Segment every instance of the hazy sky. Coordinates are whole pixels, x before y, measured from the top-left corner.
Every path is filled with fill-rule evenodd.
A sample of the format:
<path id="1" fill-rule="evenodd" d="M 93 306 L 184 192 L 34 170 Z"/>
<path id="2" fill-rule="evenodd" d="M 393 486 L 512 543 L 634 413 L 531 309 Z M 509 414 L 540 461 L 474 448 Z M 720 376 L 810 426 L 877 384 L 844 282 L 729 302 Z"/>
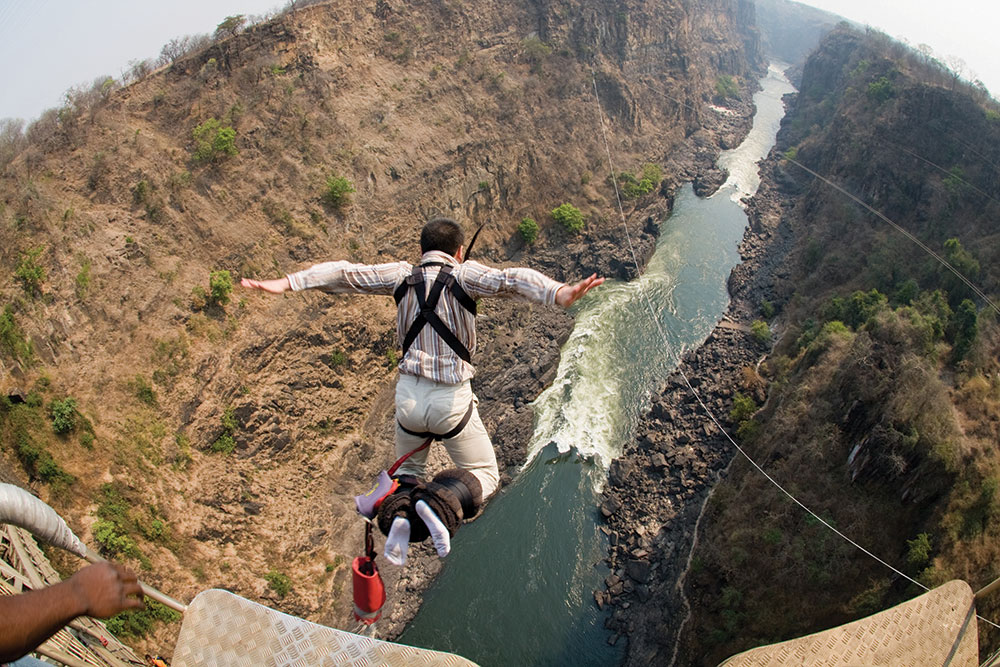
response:
<path id="1" fill-rule="evenodd" d="M 0 0 L 0 63 L 4 64 L 0 78 L 0 118 L 36 119 L 45 109 L 61 106 L 64 93 L 73 86 L 88 85 L 99 76 L 111 75 L 119 78 L 133 60 L 158 57 L 161 47 L 173 38 L 191 34 L 211 33 L 225 17 L 235 14 L 257 15 L 284 6 L 284 0 L 92 0 Z M 852 20 L 877 27 L 895 38 L 905 38 L 912 44 L 928 43 L 940 57 L 955 55 L 965 60 L 970 70 L 987 85 L 994 97 L 1000 97 L 1000 54 L 992 40 L 1000 21 L 1000 2 L 993 0 L 809 0 L 805 3 L 832 11 Z"/>

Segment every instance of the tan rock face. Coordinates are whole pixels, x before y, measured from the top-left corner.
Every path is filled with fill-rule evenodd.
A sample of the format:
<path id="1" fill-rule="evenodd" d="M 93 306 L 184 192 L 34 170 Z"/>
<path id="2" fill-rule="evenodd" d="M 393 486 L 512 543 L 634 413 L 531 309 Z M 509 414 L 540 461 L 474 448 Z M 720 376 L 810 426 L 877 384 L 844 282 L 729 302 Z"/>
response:
<path id="1" fill-rule="evenodd" d="M 141 575 L 182 601 L 209 587 L 222 587 L 320 623 L 351 629 L 349 560 L 361 550 L 362 525 L 353 512 L 352 496 L 365 491 L 378 470 L 390 465 L 395 346 L 394 306 L 389 298 L 296 294 L 280 297 L 234 290 L 227 305 L 203 305 L 211 271 L 228 270 L 233 277 L 274 277 L 330 258 L 378 262 L 418 259 L 416 235 L 424 218 L 439 211 L 456 217 L 469 231 L 486 222 L 475 253 L 481 262 L 535 266 L 561 280 L 575 280 L 593 271 L 624 278 L 630 276 L 593 90 L 597 84 L 616 168 L 636 172 L 647 161 L 663 166 L 666 193 L 711 164 L 720 136 L 744 128 L 746 113 L 723 122 L 705 107 L 720 73 L 750 82 L 758 55 L 747 52 L 742 2 L 517 5 L 509 3 L 331 2 L 287 14 L 186 56 L 54 125 L 39 122 L 25 151 L 9 163 L 0 180 L 0 261 L 11 276 L 23 250 L 41 246 L 47 273 L 40 298 L 29 298 L 11 279 L 0 284 L 20 326 L 35 342 L 37 362 L 3 378 L 4 390 L 48 378 L 44 400 L 72 395 L 94 427 L 92 450 L 72 438 L 44 440 L 54 458 L 77 478 L 59 495 L 35 484 L 89 544 L 103 484 L 112 484 L 129 502 L 133 536 L 151 566 Z M 530 402 L 551 378 L 571 319 L 561 311 L 496 302 L 482 304 L 476 390 L 504 470 L 520 463 L 531 428 Z M 418 552 L 405 581 L 388 572 L 390 599 L 385 632 L 392 634 L 409 618 L 435 564 Z M 669 200 L 656 193 L 625 203 L 629 233 L 647 255 Z M 237 154 L 196 161 L 195 129 L 213 118 L 234 130 Z M 574 237 L 551 221 L 549 211 L 569 201 L 588 218 L 584 234 Z M 323 200 L 329 178 L 346 177 L 355 190 L 340 207 Z M 515 229 L 524 216 L 539 221 L 539 240 L 528 248 Z M 264 578 L 271 571 L 289 575 L 292 591 L 280 597 Z M 145 643 L 166 653 L 177 627 L 166 626 Z M 14 469 L 20 466 L 8 441 L 2 455 Z"/>

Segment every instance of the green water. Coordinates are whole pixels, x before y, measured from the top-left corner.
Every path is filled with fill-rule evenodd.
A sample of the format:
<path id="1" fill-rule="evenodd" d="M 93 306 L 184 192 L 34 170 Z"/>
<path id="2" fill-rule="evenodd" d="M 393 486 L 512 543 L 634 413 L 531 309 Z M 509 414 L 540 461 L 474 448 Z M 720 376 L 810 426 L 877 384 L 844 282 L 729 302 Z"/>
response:
<path id="1" fill-rule="evenodd" d="M 624 658 L 624 640 L 611 647 L 603 613 L 593 601 L 593 591 L 601 589 L 606 575 L 607 539 L 599 529 L 599 491 L 610 462 L 633 436 L 640 416 L 648 407 L 650 399 L 685 350 L 700 345 L 729 305 L 725 280 L 739 259 L 737 248 L 748 220 L 737 201 L 757 188 L 755 163 L 770 150 L 783 112 L 779 96 L 793 89 L 774 66 L 754 99 L 758 109 L 753 129 L 744 144 L 719 158 L 731 177 L 715 196 L 699 200 L 688 185 L 679 192 L 672 215 L 662 223 L 656 250 L 640 279 L 627 283 L 610 282 L 592 292 L 577 306 L 575 330 L 563 348 L 556 380 L 533 404 L 536 422 L 527 465 L 478 520 L 462 528 L 453 541 L 452 553 L 414 620 L 398 642 L 456 653 L 483 665 L 612 665 Z"/>

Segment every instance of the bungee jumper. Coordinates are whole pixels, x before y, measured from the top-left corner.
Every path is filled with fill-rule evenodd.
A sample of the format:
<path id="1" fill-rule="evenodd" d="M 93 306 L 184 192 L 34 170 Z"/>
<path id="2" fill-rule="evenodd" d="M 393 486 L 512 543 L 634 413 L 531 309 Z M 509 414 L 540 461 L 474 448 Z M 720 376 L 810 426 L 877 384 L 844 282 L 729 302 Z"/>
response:
<path id="1" fill-rule="evenodd" d="M 494 448 L 477 411 L 478 400 L 470 387 L 475 371 L 471 361 L 476 349 L 475 315 L 478 298 L 499 297 L 567 308 L 605 280 L 594 274 L 572 285 L 558 282 L 535 270 L 524 267 L 496 269 L 468 259 L 461 226 L 451 218 L 435 217 L 425 224 L 420 234 L 421 260 L 416 266 L 404 261 L 372 265 L 335 261 L 322 263 L 278 279 L 262 280 L 242 279 L 241 286 L 276 294 L 313 288 L 332 293 L 393 295 L 397 306 L 397 335 L 402 352 L 395 398 L 395 452 L 399 458 L 391 472 L 382 472 L 373 490 L 357 499 L 358 511 L 386 535 L 384 556 L 395 565 L 405 565 L 409 543 L 422 541 L 430 536 L 440 558 L 450 553 L 450 539 L 463 521 L 472 518 L 498 487 L 499 473 Z M 429 446 L 434 439 L 442 442 L 456 467 L 442 472 L 428 482 L 423 481 Z M 374 571 L 374 552 L 369 535 L 365 549 Z"/>

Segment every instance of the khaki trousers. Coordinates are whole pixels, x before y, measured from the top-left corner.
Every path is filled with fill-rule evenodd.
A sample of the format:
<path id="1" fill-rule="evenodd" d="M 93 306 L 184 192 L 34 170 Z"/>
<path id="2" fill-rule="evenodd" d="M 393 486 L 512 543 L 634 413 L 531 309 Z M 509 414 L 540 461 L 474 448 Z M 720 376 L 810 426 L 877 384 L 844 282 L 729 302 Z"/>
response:
<path id="1" fill-rule="evenodd" d="M 484 500 L 496 490 L 499 480 L 498 464 L 492 444 L 478 413 L 478 401 L 473 392 L 469 381 L 452 385 L 440 383 L 421 376 L 400 374 L 396 388 L 396 420 L 395 451 L 398 458 L 420 446 L 426 438 L 411 435 L 400 429 L 400 424 L 412 431 L 421 432 L 446 433 L 459 424 L 468 409 L 471 400 L 475 404 L 469 422 L 457 436 L 442 442 L 456 467 L 469 471 L 480 480 Z M 397 474 L 407 474 L 424 478 L 428 448 L 409 457 L 397 470 Z"/>

